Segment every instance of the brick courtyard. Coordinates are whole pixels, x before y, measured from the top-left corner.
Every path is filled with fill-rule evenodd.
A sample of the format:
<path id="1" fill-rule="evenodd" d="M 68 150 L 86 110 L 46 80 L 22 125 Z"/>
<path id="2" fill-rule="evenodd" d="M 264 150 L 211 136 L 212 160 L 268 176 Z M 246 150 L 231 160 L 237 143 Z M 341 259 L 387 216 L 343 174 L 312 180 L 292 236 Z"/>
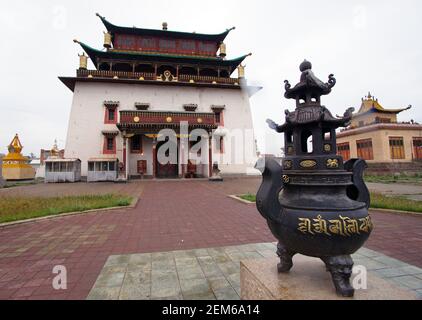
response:
<path id="1" fill-rule="evenodd" d="M 85 299 L 88 294 L 109 256 L 114 255 L 206 248 L 275 241 L 264 221 L 253 206 L 246 205 L 226 196 L 230 194 L 236 194 L 256 191 L 260 179 L 232 179 L 220 184 L 213 184 L 206 181 L 180 181 L 140 182 L 123 185 L 106 184 L 92 185 L 80 184 L 76 187 L 69 185 L 58 185 L 50 190 L 52 194 L 76 194 L 75 189 L 87 188 L 109 192 L 110 188 L 120 188 L 119 192 L 133 195 L 141 193 L 140 200 L 135 209 L 124 209 L 113 211 L 84 214 L 59 218 L 13 226 L 0 229 L 0 299 Z M 365 246 L 413 265 L 422 267 L 422 216 L 412 215 L 402 215 L 373 211 L 372 216 L 376 228 Z M 53 277 L 52 270 L 55 265 L 65 265 L 68 271 L 68 290 L 60 292 L 53 290 L 51 283 Z M 12 195 L 16 192 L 41 196 L 45 187 L 41 185 L 5 190 L 7 194 Z"/>

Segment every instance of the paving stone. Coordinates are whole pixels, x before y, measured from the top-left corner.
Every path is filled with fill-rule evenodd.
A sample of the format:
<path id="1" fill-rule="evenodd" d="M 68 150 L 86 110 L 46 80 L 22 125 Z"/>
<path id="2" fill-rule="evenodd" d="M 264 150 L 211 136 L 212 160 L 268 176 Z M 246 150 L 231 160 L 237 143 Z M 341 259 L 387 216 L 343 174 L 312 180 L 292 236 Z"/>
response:
<path id="1" fill-rule="evenodd" d="M 381 269 L 376 271 L 376 274 L 384 278 L 399 277 L 397 276 L 413 275 L 422 274 L 422 269 L 412 266 L 404 266 L 406 267 L 391 268 Z"/>
<path id="2" fill-rule="evenodd" d="M 211 288 L 214 292 L 218 290 L 229 288 L 231 288 L 232 287 L 228 280 L 224 277 L 220 276 L 221 277 L 211 277 L 207 279 Z"/>
<path id="3" fill-rule="evenodd" d="M 120 300 L 147 300 L 151 298 L 151 288 L 150 284 L 146 285 L 123 285 L 120 292 L 119 299 Z"/>
<path id="4" fill-rule="evenodd" d="M 199 267 L 199 263 L 196 257 L 191 257 L 193 258 L 177 258 L 175 259 L 175 263 L 178 268 L 190 268 Z"/>
<path id="5" fill-rule="evenodd" d="M 212 294 L 212 292 L 207 280 L 205 278 L 201 279 L 192 279 L 186 280 L 180 279 L 180 284 L 183 296 L 186 297 L 188 296 L 191 297 L 195 295 L 205 295 Z"/>
<path id="6" fill-rule="evenodd" d="M 130 255 L 129 264 L 130 265 L 134 265 L 151 263 L 152 258 L 152 254 L 150 253 L 146 253 L 142 254 L 134 254 Z"/>
<path id="7" fill-rule="evenodd" d="M 105 265 L 105 266 L 120 265 L 126 265 L 129 263 L 130 255 L 116 255 L 114 256 L 110 256 L 107 261 Z"/>
<path id="8" fill-rule="evenodd" d="M 174 261 L 175 260 L 155 260 L 157 261 L 152 261 L 152 263 L 151 267 L 154 272 L 156 271 L 169 272 L 176 272 L 176 265 Z"/>
<path id="9" fill-rule="evenodd" d="M 407 266 L 407 264 L 399 260 L 383 255 L 381 256 L 371 258 L 375 261 L 380 262 L 386 265 L 390 266 L 399 267 L 403 267 Z"/>
<path id="10" fill-rule="evenodd" d="M 239 265 L 231 261 L 229 262 L 221 263 L 217 263 L 218 266 L 225 276 L 230 276 L 228 275 L 239 273 L 240 268 Z"/>
<path id="11" fill-rule="evenodd" d="M 354 266 L 362 265 L 363 266 L 369 271 L 372 271 L 387 268 L 389 267 L 389 265 L 378 261 L 373 260 L 370 258 L 364 258 L 362 259 L 354 259 Z"/>
<path id="12" fill-rule="evenodd" d="M 235 288 L 236 287 L 240 288 L 240 272 L 238 272 L 233 274 L 232 274 L 227 277 L 227 279 L 231 285 Z M 240 265 L 239 268 L 240 270 Z"/>
<path id="13" fill-rule="evenodd" d="M 214 293 L 210 292 L 206 292 L 208 293 L 189 294 L 183 295 L 183 299 L 186 300 L 216 300 Z"/>
<path id="14" fill-rule="evenodd" d="M 356 252 L 360 255 L 367 257 L 375 257 L 380 256 L 380 253 L 370 249 L 363 247 Z"/>
<path id="15" fill-rule="evenodd" d="M 152 278 L 151 293 L 151 298 L 161 298 L 168 297 L 177 296 L 181 293 L 181 289 L 179 285 L 179 282 L 176 275 L 168 275 L 162 277 L 156 278 Z"/>
<path id="16" fill-rule="evenodd" d="M 214 291 L 214 295 L 215 295 L 217 300 L 240 300 L 240 296 L 238 294 L 232 287 L 227 287 L 229 288 L 225 288 Z"/>
<path id="17" fill-rule="evenodd" d="M 95 287 L 108 287 L 106 288 L 115 287 L 121 287 L 123 283 L 125 275 L 125 273 L 121 272 L 123 273 L 105 273 L 100 275 L 97 280 L 95 284 Z"/>
<path id="18" fill-rule="evenodd" d="M 174 257 L 178 259 L 179 258 L 194 258 L 196 255 L 194 250 L 179 250 L 181 251 L 177 251 L 173 252 Z"/>
<path id="19" fill-rule="evenodd" d="M 201 268 L 198 266 L 199 267 L 191 268 L 186 268 L 178 269 L 178 275 L 179 279 L 184 280 L 194 279 L 205 278 L 205 276 Z"/>
<path id="20" fill-rule="evenodd" d="M 173 259 L 174 257 L 172 252 L 159 252 L 157 253 L 152 253 L 151 258 L 153 262 L 160 261 L 173 261 Z"/>
<path id="21" fill-rule="evenodd" d="M 200 257 L 204 257 L 209 256 L 208 251 L 207 249 L 197 249 L 193 250 L 193 252 L 194 256 L 198 258 Z"/>
<path id="22" fill-rule="evenodd" d="M 146 285 L 150 286 L 151 285 L 152 277 L 151 272 L 139 271 L 135 272 L 127 272 L 124 279 L 123 284 L 123 286 L 128 285 Z"/>
<path id="23" fill-rule="evenodd" d="M 102 269 L 102 273 L 106 274 L 117 273 L 125 273 L 127 269 L 127 265 L 126 264 L 122 266 L 123 265 L 117 264 L 116 265 L 106 266 Z"/>
<path id="24" fill-rule="evenodd" d="M 422 289 L 422 279 L 409 275 L 405 276 L 403 276 L 391 278 L 391 281 L 393 281 L 396 283 L 411 289 L 416 290 Z"/>
<path id="25" fill-rule="evenodd" d="M 117 287 L 109 288 L 110 287 L 105 288 L 101 288 L 95 287 L 96 288 L 92 289 L 87 298 L 87 300 L 118 300 L 120 292 L 121 287 Z"/>

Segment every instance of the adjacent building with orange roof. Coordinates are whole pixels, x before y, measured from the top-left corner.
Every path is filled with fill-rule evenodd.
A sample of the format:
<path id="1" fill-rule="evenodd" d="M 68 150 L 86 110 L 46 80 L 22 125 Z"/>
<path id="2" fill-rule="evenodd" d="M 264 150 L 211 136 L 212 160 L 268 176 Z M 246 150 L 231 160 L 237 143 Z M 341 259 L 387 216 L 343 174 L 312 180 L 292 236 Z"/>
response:
<path id="1" fill-rule="evenodd" d="M 362 99 L 361 107 L 358 112 L 354 114 L 350 126 L 337 134 L 337 146 L 338 152 L 346 160 L 357 157 L 365 159 L 370 166 L 376 164 L 385 164 L 385 168 L 394 163 L 401 164 L 402 167 L 411 168 L 411 164 L 416 165 L 418 161 L 422 161 L 422 125 L 411 120 L 407 122 L 399 122 L 397 118 L 398 114 L 411 108 L 411 106 L 405 108 L 385 109 L 374 96 L 369 93 L 366 97 Z"/>

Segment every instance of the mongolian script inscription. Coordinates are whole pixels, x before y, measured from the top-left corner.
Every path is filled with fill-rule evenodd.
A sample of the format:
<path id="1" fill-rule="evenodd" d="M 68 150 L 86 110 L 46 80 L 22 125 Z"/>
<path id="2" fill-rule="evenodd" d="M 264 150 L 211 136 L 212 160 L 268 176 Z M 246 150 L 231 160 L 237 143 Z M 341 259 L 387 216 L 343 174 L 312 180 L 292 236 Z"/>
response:
<path id="1" fill-rule="evenodd" d="M 305 234 L 324 234 L 328 236 L 337 235 L 347 237 L 354 235 L 352 234 L 369 233 L 373 229 L 373 225 L 371 220 L 369 216 L 365 218 L 357 219 L 352 219 L 348 217 L 339 216 L 340 219 L 331 220 L 327 220 L 323 219 L 321 215 L 318 215 L 315 219 L 303 218 L 299 218 L 298 230 Z"/>

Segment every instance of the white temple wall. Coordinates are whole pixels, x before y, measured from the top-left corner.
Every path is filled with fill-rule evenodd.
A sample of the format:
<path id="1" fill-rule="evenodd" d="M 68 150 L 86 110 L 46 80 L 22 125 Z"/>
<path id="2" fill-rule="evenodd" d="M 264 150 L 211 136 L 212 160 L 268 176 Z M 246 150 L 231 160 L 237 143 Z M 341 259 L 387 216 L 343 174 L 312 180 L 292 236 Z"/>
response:
<path id="1" fill-rule="evenodd" d="M 103 154 L 104 137 L 101 131 L 118 131 L 115 124 L 104 124 L 104 118 L 105 112 L 104 101 L 120 101 L 118 111 L 125 110 L 136 110 L 135 103 L 150 103 L 150 111 L 184 111 L 183 104 L 198 104 L 197 112 L 212 112 L 211 105 L 225 105 L 224 116 L 224 128 L 230 131 L 234 129 L 247 130 L 252 131 L 253 127 L 248 94 L 244 91 L 235 89 L 208 88 L 158 85 L 138 85 L 107 83 L 86 83 L 78 82 L 75 87 L 68 129 L 65 151 L 65 158 L 79 158 L 82 162 L 82 175 L 87 176 L 87 161 L 91 158 L 109 158 L 114 156 Z M 227 161 L 220 160 L 220 168 L 223 174 L 247 174 L 253 166 L 255 160 L 251 160 L 246 163 L 240 163 L 232 164 Z M 148 160 L 148 174 L 152 173 L 152 148 L 146 139 L 144 143 L 144 156 L 140 156 L 129 153 L 130 174 L 137 174 L 136 158 Z M 253 134 L 248 136 L 243 146 L 235 147 L 236 152 L 245 152 L 245 145 L 255 151 L 255 142 Z M 122 138 L 120 134 L 116 139 L 117 146 L 117 157 L 123 162 L 122 151 L 123 153 Z"/>

